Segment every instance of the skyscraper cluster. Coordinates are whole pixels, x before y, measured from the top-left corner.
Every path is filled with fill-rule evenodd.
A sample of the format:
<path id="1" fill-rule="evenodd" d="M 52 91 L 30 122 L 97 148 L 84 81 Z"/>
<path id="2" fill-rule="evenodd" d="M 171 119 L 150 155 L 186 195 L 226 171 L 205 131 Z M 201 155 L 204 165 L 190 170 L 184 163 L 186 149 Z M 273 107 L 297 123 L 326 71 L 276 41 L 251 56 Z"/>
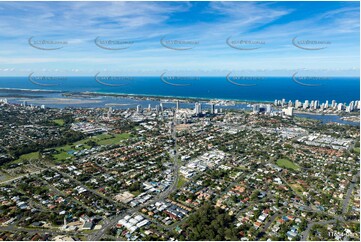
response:
<path id="1" fill-rule="evenodd" d="M 265 104 L 267 105 L 261 104 L 254 104 L 253 106 L 252 104 L 253 112 L 254 113 L 266 113 L 270 114 L 272 112 L 272 108 L 270 104 Z"/>
<path id="2" fill-rule="evenodd" d="M 352 101 L 348 104 L 350 105 L 346 105 L 346 103 L 337 103 L 334 99 L 330 104 L 328 100 L 327 99 L 324 103 L 320 103 L 319 100 L 306 100 L 303 102 L 296 100 L 295 100 L 294 104 L 290 99 L 287 103 L 285 99 L 279 100 L 275 99 L 274 104 L 275 106 L 286 107 L 293 107 L 296 109 L 322 110 L 329 109 L 333 110 L 351 112 L 355 111 L 360 110 L 361 104 L 360 100 Z"/>

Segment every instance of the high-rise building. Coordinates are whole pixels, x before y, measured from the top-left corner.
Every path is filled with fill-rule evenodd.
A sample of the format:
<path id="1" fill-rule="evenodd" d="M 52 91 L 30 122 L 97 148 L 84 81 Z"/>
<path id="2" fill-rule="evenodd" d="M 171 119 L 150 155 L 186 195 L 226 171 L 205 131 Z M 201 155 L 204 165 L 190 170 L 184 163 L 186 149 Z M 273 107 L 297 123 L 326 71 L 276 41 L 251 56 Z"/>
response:
<path id="1" fill-rule="evenodd" d="M 278 101 L 279 100 L 275 99 L 274 104 L 276 106 L 278 106 Z"/>
<path id="2" fill-rule="evenodd" d="M 344 105 L 341 103 L 340 102 L 337 106 L 337 110 L 340 111 L 342 111 L 344 109 Z"/>
<path id="3" fill-rule="evenodd" d="M 253 107 L 253 113 L 259 113 L 260 111 L 260 106 L 258 104 L 254 104 Z"/>
<path id="4" fill-rule="evenodd" d="M 211 103 L 210 106 L 210 113 L 213 114 L 215 113 L 215 104 Z"/>
<path id="5" fill-rule="evenodd" d="M 324 106 L 326 109 L 329 107 L 329 103 L 327 99 Z"/>
<path id="6" fill-rule="evenodd" d="M 110 119 L 112 112 L 112 107 L 109 107 L 107 114 L 107 118 Z"/>
<path id="7" fill-rule="evenodd" d="M 267 104 L 266 107 L 266 113 L 268 113 L 268 114 L 272 112 L 272 108 L 270 104 Z"/>
<path id="8" fill-rule="evenodd" d="M 301 107 L 302 105 L 302 103 L 298 100 L 296 100 L 295 103 L 295 107 L 296 109 Z"/>
<path id="9" fill-rule="evenodd" d="M 285 115 L 289 116 L 293 116 L 293 109 L 295 108 L 291 107 L 286 108 L 281 110 L 283 111 Z"/>
<path id="10" fill-rule="evenodd" d="M 319 102 L 317 99 L 314 103 L 314 109 L 318 109 L 319 107 Z"/>
<path id="11" fill-rule="evenodd" d="M 177 100 L 176 103 L 176 109 L 178 112 L 179 108 L 179 100 Z"/>
<path id="12" fill-rule="evenodd" d="M 307 100 L 305 100 L 305 103 L 308 108 L 309 106 L 309 101 Z"/>
<path id="13" fill-rule="evenodd" d="M 141 105 L 137 105 L 136 109 L 137 113 L 140 113 L 142 110 Z"/>
<path id="14" fill-rule="evenodd" d="M 314 107 L 314 102 L 315 104 L 314 100 L 311 100 L 310 105 L 310 109 L 313 109 Z"/>
<path id="15" fill-rule="evenodd" d="M 354 110 L 357 110 L 358 103 L 357 99 L 355 102 L 354 100 Z"/>
<path id="16" fill-rule="evenodd" d="M 356 99 L 354 102 L 354 110 L 357 110 L 358 102 Z"/>
<path id="17" fill-rule="evenodd" d="M 201 103 L 197 103 L 199 102 L 195 103 L 195 114 L 198 115 L 202 113 L 202 110 Z"/>
<path id="18" fill-rule="evenodd" d="M 337 104 L 335 100 L 332 100 L 331 104 L 332 108 L 335 108 Z"/>

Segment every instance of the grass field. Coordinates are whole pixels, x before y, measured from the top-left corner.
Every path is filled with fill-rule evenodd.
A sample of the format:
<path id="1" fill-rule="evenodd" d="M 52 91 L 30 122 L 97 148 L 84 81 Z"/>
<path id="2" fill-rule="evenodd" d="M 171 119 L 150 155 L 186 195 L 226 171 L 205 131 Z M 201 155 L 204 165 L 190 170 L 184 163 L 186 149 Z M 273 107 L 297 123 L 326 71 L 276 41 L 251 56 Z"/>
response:
<path id="1" fill-rule="evenodd" d="M 287 159 L 278 159 L 276 163 L 278 166 L 288 169 L 299 170 L 299 166 L 298 166 L 292 162 Z"/>
<path id="2" fill-rule="evenodd" d="M 74 151 L 92 148 L 90 146 L 86 144 L 89 141 L 93 141 L 97 143 L 99 145 L 105 145 L 118 144 L 120 141 L 128 139 L 131 135 L 127 133 L 123 133 L 121 134 L 113 134 L 115 135 L 107 134 L 102 134 L 87 138 L 79 141 L 72 144 L 69 144 L 55 148 L 59 153 L 52 156 L 58 161 L 66 160 L 68 158 L 73 156 L 67 153 L 73 149 Z M 39 152 L 33 152 L 31 153 L 25 154 L 20 156 L 19 159 L 10 162 L 9 164 L 14 163 L 20 162 L 24 160 L 28 160 L 35 159 L 39 158 Z M 78 148 L 74 147 L 81 144 L 82 146 Z"/>
<path id="3" fill-rule="evenodd" d="M 61 160 L 65 160 L 70 157 L 72 156 L 66 152 L 68 151 L 62 151 L 58 154 L 54 154 L 53 156 L 56 160 L 60 161 Z"/>
<path id="4" fill-rule="evenodd" d="M 8 166 L 9 166 L 13 164 L 21 163 L 26 160 L 31 160 L 40 158 L 39 157 L 39 152 L 31 152 L 33 153 L 24 154 L 20 156 L 17 160 L 15 160 L 8 162 L 5 164 L 3 165 Z"/>
<path id="5" fill-rule="evenodd" d="M 127 133 L 124 133 L 120 134 L 115 134 L 113 138 L 111 135 L 104 137 L 98 139 L 100 140 L 96 141 L 99 145 L 105 145 L 116 144 L 120 142 L 122 140 L 128 139 L 130 136 L 131 135 Z"/>
<path id="6" fill-rule="evenodd" d="M 106 145 L 117 144 L 122 140 L 128 139 L 131 135 L 127 133 L 123 133 L 121 134 L 113 134 L 115 135 L 107 134 L 102 134 L 87 138 L 74 143 L 69 145 L 70 144 L 59 147 L 55 149 L 60 152 L 59 154 L 55 154 L 53 157 L 58 161 L 67 159 L 68 158 L 73 156 L 67 153 L 70 151 L 73 150 L 80 150 L 92 148 L 90 146 L 86 144 L 89 141 L 93 141 L 97 143 L 99 145 Z M 81 147 L 77 148 L 75 147 L 78 145 L 82 145 Z"/>
<path id="7" fill-rule="evenodd" d="M 60 126 L 63 126 L 65 122 L 64 121 L 63 119 L 57 119 L 53 120 L 54 123 Z"/>
<path id="8" fill-rule="evenodd" d="M 27 160 L 38 159 L 39 157 L 39 152 L 34 152 L 26 154 L 20 156 L 19 159 L 15 160 L 15 162 L 18 162 L 23 160 Z"/>
<path id="9" fill-rule="evenodd" d="M 357 154 L 360 154 L 360 147 L 355 147 L 354 150 Z"/>
<path id="10" fill-rule="evenodd" d="M 302 196 L 303 191 L 304 191 L 301 185 L 299 184 L 290 184 L 290 187 L 300 196 Z"/>
<path id="11" fill-rule="evenodd" d="M 239 165 L 237 168 L 239 169 L 237 170 L 244 171 L 248 170 L 248 168 L 242 165 Z"/>
<path id="12" fill-rule="evenodd" d="M 178 181 L 177 185 L 177 189 L 181 188 L 187 181 L 184 177 L 180 175 Z"/>
<path id="13" fill-rule="evenodd" d="M 134 195 L 134 197 L 136 197 L 142 192 L 138 191 L 134 191 L 130 193 Z"/>

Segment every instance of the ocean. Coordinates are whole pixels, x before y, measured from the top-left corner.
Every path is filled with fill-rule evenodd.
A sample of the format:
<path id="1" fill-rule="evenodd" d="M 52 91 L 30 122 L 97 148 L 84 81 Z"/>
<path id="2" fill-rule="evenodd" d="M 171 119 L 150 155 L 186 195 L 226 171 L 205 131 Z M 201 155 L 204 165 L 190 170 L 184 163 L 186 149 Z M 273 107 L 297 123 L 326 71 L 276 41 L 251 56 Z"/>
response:
<path id="1" fill-rule="evenodd" d="M 302 85 L 294 81 L 292 77 L 268 77 L 251 80 L 238 79 L 231 82 L 224 77 L 207 77 L 176 79 L 168 78 L 166 82 L 159 77 L 106 78 L 102 78 L 97 81 L 95 77 L 73 77 L 55 78 L 51 79 L 32 77 L 29 81 L 29 77 L 0 77 L 0 89 L 19 89 L 42 90 L 53 90 L 67 92 L 90 92 L 120 94 L 127 94 L 151 96 L 160 96 L 190 98 L 218 99 L 262 102 L 272 102 L 276 99 L 297 100 L 301 101 L 310 100 L 318 100 L 321 102 L 336 100 L 336 102 L 348 103 L 351 101 L 360 99 L 360 81 L 359 77 L 336 77 L 332 78 L 308 81 L 308 85 Z M 110 86 L 112 85 L 122 85 L 120 86 Z"/>

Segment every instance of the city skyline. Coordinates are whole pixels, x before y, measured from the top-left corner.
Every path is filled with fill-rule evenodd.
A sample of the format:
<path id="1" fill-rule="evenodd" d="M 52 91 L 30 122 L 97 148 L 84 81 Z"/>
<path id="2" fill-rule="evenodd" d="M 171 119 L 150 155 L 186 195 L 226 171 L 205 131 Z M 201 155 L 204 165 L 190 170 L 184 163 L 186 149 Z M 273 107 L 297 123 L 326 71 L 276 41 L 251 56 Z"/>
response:
<path id="1" fill-rule="evenodd" d="M 0 241 L 360 241 L 360 3 L 355 1 L 123 1 L 59 1 L 21 2 L 0 0 L 0 139 Z"/>

